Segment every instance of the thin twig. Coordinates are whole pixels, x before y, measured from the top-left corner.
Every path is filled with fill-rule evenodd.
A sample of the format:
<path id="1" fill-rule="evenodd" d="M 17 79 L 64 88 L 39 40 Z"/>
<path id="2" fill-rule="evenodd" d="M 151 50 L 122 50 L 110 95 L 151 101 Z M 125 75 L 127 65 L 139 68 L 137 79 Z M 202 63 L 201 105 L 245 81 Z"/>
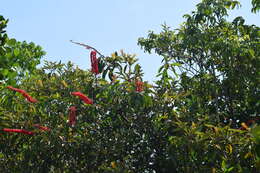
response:
<path id="1" fill-rule="evenodd" d="M 82 43 L 72 41 L 71 39 L 70 42 L 71 42 L 78 45 L 85 47 L 87 49 L 93 50 L 97 53 L 102 57 L 106 57 L 105 56 L 101 54 L 98 50 L 93 47 L 90 46 Z"/>

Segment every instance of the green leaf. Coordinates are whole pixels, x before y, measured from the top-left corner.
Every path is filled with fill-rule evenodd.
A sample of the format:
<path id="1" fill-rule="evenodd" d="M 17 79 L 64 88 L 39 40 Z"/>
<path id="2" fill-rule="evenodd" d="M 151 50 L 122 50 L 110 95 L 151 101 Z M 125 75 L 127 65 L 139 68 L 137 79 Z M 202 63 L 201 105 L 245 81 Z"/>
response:
<path id="1" fill-rule="evenodd" d="M 235 167 L 232 167 L 228 168 L 227 172 L 231 172 L 234 168 Z"/>
<path id="2" fill-rule="evenodd" d="M 177 67 L 181 66 L 181 64 L 176 62 L 171 64 L 173 66 L 177 66 Z"/>
<path id="3" fill-rule="evenodd" d="M 127 65 L 125 65 L 123 69 L 123 73 L 126 73 L 127 67 Z"/>
<path id="4" fill-rule="evenodd" d="M 3 76 L 7 76 L 9 72 L 9 70 L 7 69 L 3 69 L 1 72 Z"/>
<path id="5" fill-rule="evenodd" d="M 158 71 L 158 73 L 162 73 L 161 72 L 164 68 L 164 66 L 161 66 Z"/>
<path id="6" fill-rule="evenodd" d="M 113 81 L 113 72 L 111 71 L 110 70 L 108 75 L 110 80 Z"/>
<path id="7" fill-rule="evenodd" d="M 254 57 L 255 55 L 255 51 L 253 49 L 249 49 L 248 51 L 251 56 Z"/>
<path id="8" fill-rule="evenodd" d="M 8 40 L 7 44 L 10 46 L 14 46 L 16 44 L 16 40 L 15 39 L 12 39 Z"/>
<path id="9" fill-rule="evenodd" d="M 142 67 L 138 64 L 136 64 L 134 68 L 135 70 L 135 72 L 139 73 L 141 68 Z"/>
<path id="10" fill-rule="evenodd" d="M 221 166 L 222 170 L 225 170 L 226 168 L 226 164 L 225 160 L 222 160 Z"/>
<path id="11" fill-rule="evenodd" d="M 17 56 L 21 53 L 20 52 L 19 49 L 14 49 L 14 55 Z"/>
<path id="12" fill-rule="evenodd" d="M 104 80 L 106 76 L 109 69 L 108 67 L 106 70 L 105 69 L 102 75 L 102 77 Z"/>
<path id="13" fill-rule="evenodd" d="M 257 143 L 259 143 L 260 145 L 260 126 L 256 126 L 258 127 L 253 128 L 251 131 L 252 134 L 255 139 L 256 139 Z"/>

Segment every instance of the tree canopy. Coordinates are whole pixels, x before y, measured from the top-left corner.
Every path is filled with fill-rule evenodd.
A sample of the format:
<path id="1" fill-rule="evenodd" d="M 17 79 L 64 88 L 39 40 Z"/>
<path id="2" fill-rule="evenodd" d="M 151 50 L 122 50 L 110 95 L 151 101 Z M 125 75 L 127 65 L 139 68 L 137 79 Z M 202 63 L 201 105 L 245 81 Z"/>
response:
<path id="1" fill-rule="evenodd" d="M 260 29 L 258 26 L 245 24 L 245 20 L 241 16 L 237 17 L 231 22 L 227 21 L 228 9 L 233 9 L 239 6 L 239 1 L 217 1 L 205 0 L 197 5 L 197 10 L 193 11 L 191 15 L 187 14 L 183 16 L 186 20 L 180 28 L 176 30 L 171 30 L 168 26 L 163 26 L 163 30 L 159 35 L 152 32 L 149 33 L 148 38 L 139 38 L 139 44 L 147 52 L 153 51 L 163 57 L 165 61 L 159 72 L 164 77 L 165 81 L 173 78 L 167 75 L 167 70 L 174 72 L 176 75 L 175 79 L 179 90 L 190 93 L 187 97 L 183 104 L 190 104 L 190 114 L 196 112 L 200 115 L 209 115 L 218 122 L 222 121 L 232 121 L 232 126 L 236 126 L 237 121 L 241 122 L 253 119 L 258 115 L 260 108 L 260 97 L 259 92 L 260 86 L 259 75 L 260 63 L 259 59 L 260 55 L 260 39 Z"/>
<path id="2" fill-rule="evenodd" d="M 18 82 L 23 76 L 27 75 L 31 75 L 36 67 L 40 62 L 41 57 L 45 54 L 42 50 L 40 46 L 36 46 L 34 43 L 21 42 L 13 38 L 9 38 L 5 30 L 6 27 L 8 22 L 4 17 L 0 15 L 0 81 L 7 83 L 14 84 Z"/>
<path id="3" fill-rule="evenodd" d="M 91 70 L 84 70 L 76 67 L 70 62 L 64 64 L 60 62 L 47 62 L 40 68 L 35 67 L 43 54 L 41 48 L 31 44 L 16 42 L 10 45 L 10 41 L 5 34 L 1 34 L 2 42 L 0 50 L 12 52 L 13 59 L 17 59 L 21 71 L 14 76 L 6 75 L 12 72 L 13 62 L 8 60 L 7 52 L 1 56 L 10 62 L 9 66 L 1 66 L 2 81 L 0 88 L 0 172 L 7 172 L 158 172 L 162 173 L 173 172 L 210 172 L 214 173 L 223 172 L 260 172 L 260 128 L 259 124 L 260 102 L 259 94 L 260 64 L 260 31 L 258 26 L 248 25 L 242 17 L 238 17 L 231 21 L 227 20 L 228 10 L 241 6 L 238 1 L 230 0 L 203 0 L 191 14 L 184 15 L 185 21 L 180 28 L 173 30 L 165 24 L 161 33 L 149 32 L 147 38 L 139 38 L 138 43 L 146 52 L 150 53 L 154 52 L 162 57 L 162 64 L 158 71 L 158 79 L 154 84 L 143 80 L 143 71 L 135 55 L 129 54 L 123 51 L 115 52 L 108 56 L 103 55 L 93 47 L 75 42 L 73 42 L 90 50 Z M 35 52 L 31 56 L 36 63 L 28 66 L 23 66 L 21 59 L 28 58 L 22 53 L 16 56 L 14 52 L 17 47 L 22 52 Z M 258 1 L 252 1 L 252 12 L 257 12 L 259 5 Z M 2 19 L 1 26 L 6 27 L 6 20 Z M 7 73 L 2 69 L 8 69 Z"/>

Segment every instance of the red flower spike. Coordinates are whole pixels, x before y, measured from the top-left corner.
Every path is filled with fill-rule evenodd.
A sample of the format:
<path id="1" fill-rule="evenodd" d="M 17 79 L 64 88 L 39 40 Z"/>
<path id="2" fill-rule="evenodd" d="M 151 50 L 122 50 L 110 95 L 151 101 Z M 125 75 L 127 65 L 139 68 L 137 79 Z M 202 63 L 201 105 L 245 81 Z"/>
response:
<path id="1" fill-rule="evenodd" d="M 50 128 L 46 127 L 47 126 L 42 126 L 38 124 L 34 124 L 33 126 L 38 128 L 43 131 L 50 131 Z"/>
<path id="2" fill-rule="evenodd" d="M 76 106 L 71 106 L 69 109 L 69 124 L 72 126 L 76 124 Z"/>
<path id="3" fill-rule="evenodd" d="M 87 104 L 93 104 L 93 101 L 85 95 L 80 92 L 72 92 L 71 95 L 78 96 L 79 96 L 80 99 Z"/>
<path id="4" fill-rule="evenodd" d="M 23 94 L 22 94 L 28 101 L 32 103 L 36 103 L 38 101 L 36 99 L 32 98 L 29 94 L 25 93 Z"/>
<path id="5" fill-rule="evenodd" d="M 91 61 L 91 70 L 95 75 L 99 74 L 98 63 L 98 59 L 96 57 L 96 52 L 95 51 L 91 51 L 90 55 Z"/>
<path id="6" fill-rule="evenodd" d="M 24 96 L 27 100 L 28 101 L 32 103 L 36 103 L 37 101 L 37 100 L 33 98 L 25 91 L 21 89 L 15 88 L 11 86 L 7 86 L 7 88 L 20 93 Z"/>
<path id="7" fill-rule="evenodd" d="M 29 131 L 21 129 L 14 129 L 4 128 L 3 131 L 8 132 L 21 133 L 29 135 L 34 135 L 34 132 Z"/>
<path id="8" fill-rule="evenodd" d="M 7 88 L 17 92 L 20 92 L 21 93 L 25 91 L 17 88 L 15 88 L 11 86 L 7 86 Z"/>
<path id="9" fill-rule="evenodd" d="M 136 92 L 142 92 L 143 90 L 143 82 L 138 80 L 137 79 L 135 83 L 136 87 Z"/>

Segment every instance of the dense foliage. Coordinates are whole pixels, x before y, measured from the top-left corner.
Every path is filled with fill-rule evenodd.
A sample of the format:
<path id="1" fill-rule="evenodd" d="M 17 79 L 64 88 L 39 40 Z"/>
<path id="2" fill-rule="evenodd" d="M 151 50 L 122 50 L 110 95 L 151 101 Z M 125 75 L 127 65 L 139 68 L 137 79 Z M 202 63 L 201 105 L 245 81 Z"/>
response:
<path id="1" fill-rule="evenodd" d="M 179 77 L 177 82 L 178 90 L 191 93 L 181 102 L 188 107 L 187 113 L 189 117 L 195 112 L 203 116 L 206 114 L 217 122 L 232 121 L 232 126 L 237 128 L 237 122 L 246 121 L 253 119 L 259 114 L 260 106 L 260 97 L 259 93 L 260 89 L 260 76 L 259 72 L 260 66 L 260 28 L 254 25 L 247 25 L 241 16 L 236 18 L 232 22 L 228 22 L 226 18 L 228 14 L 226 9 L 234 8 L 240 4 L 236 1 L 219 1 L 205 0 L 197 6 L 197 10 L 192 12 L 192 16 L 188 14 L 184 15 L 186 22 L 177 30 L 171 30 L 165 25 L 161 34 L 149 33 L 148 38 L 140 38 L 139 43 L 146 51 L 150 52 L 153 50 L 164 58 L 164 67 L 160 70 L 166 81 L 172 77 L 167 75 L 167 70 L 172 71 Z"/>
<path id="2" fill-rule="evenodd" d="M 17 83 L 21 78 L 27 75 L 32 75 L 33 72 L 36 67 L 40 62 L 41 57 L 45 54 L 42 50 L 40 46 L 37 46 L 33 43 L 26 43 L 25 41 L 21 42 L 13 38 L 9 38 L 5 31 L 6 25 L 7 27 L 8 20 L 4 19 L 4 17 L 0 15 L 0 82 L 3 81 L 6 83 L 13 84 Z"/>
<path id="3" fill-rule="evenodd" d="M 226 17 L 229 8 L 234 8 L 240 3 L 232 0 L 203 0 L 191 15 L 185 15 L 186 20 L 180 28 L 174 31 L 165 25 L 160 35 L 150 32 L 147 38 L 140 38 L 139 43 L 144 50 L 149 52 L 154 51 L 163 58 L 162 65 L 158 72 L 159 79 L 153 84 L 143 81 L 143 72 L 135 56 L 122 52 L 116 52 L 109 56 L 104 56 L 89 46 L 84 47 L 92 50 L 90 58 L 91 64 L 91 70 L 83 70 L 76 67 L 70 62 L 66 64 L 54 62 L 46 62 L 42 68 L 34 69 L 32 73 L 21 78 L 16 87 L 8 87 L 7 79 L 0 87 L 0 172 L 161 172 L 213 172 L 260 172 L 260 126 L 258 126 L 260 109 L 259 86 L 260 53 L 259 48 L 260 36 L 259 27 L 252 25 L 246 25 L 243 18 L 239 17 L 228 23 Z"/>

